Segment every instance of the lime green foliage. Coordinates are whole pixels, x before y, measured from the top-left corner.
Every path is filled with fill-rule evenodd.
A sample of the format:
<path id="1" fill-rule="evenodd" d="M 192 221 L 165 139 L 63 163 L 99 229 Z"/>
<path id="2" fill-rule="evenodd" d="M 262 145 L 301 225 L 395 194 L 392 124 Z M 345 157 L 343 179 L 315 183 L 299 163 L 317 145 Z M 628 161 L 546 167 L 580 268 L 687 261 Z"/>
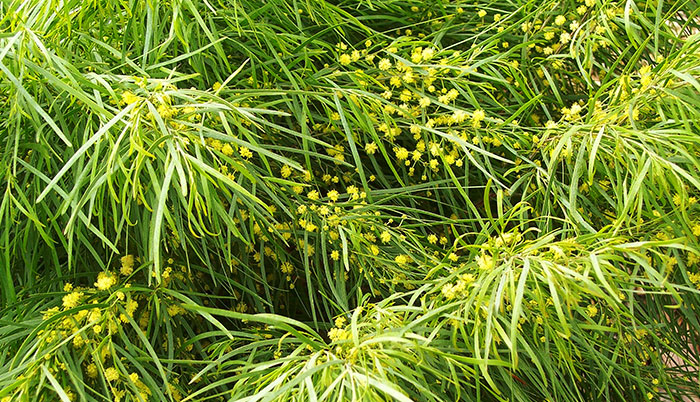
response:
<path id="1" fill-rule="evenodd" d="M 6 0 L 0 10 L 0 401 L 512 401 L 679 400 L 699 396 L 700 284 L 700 6 L 696 0 L 510 2 L 259 0 L 96 1 Z"/>

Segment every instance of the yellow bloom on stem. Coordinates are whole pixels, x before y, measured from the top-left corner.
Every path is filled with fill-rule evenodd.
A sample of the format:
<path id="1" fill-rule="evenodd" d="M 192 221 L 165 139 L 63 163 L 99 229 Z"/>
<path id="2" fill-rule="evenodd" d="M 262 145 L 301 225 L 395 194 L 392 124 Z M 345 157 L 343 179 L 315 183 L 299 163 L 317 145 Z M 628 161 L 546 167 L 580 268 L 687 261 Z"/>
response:
<path id="1" fill-rule="evenodd" d="M 116 279 L 112 273 L 108 272 L 100 272 L 98 275 L 97 280 L 94 285 L 94 286 L 100 290 L 107 290 L 116 284 Z"/>
<path id="2" fill-rule="evenodd" d="M 365 152 L 370 155 L 372 155 L 377 151 L 378 147 L 375 142 L 370 142 L 365 145 Z"/>
<path id="3" fill-rule="evenodd" d="M 489 254 L 483 253 L 477 259 L 477 266 L 482 270 L 487 270 L 492 269 L 495 265 L 493 257 Z"/>
<path id="4" fill-rule="evenodd" d="M 105 377 L 109 382 L 115 381 L 119 379 L 119 374 L 117 370 L 113 367 L 110 367 L 105 370 Z"/>
<path id="5" fill-rule="evenodd" d="M 391 68 L 392 64 L 390 60 L 385 58 L 384 58 L 379 61 L 378 66 L 380 70 L 385 71 Z"/>
<path id="6" fill-rule="evenodd" d="M 230 144 L 226 144 L 222 147 L 221 151 L 224 155 L 228 156 L 232 156 L 234 152 L 233 146 L 232 148 Z"/>
<path id="7" fill-rule="evenodd" d="M 62 304 L 65 308 L 69 309 L 78 306 L 79 303 L 84 293 L 76 291 L 65 295 L 62 299 Z"/>
<path id="8" fill-rule="evenodd" d="M 312 200 L 317 200 L 321 197 L 320 196 L 318 192 L 319 191 L 313 190 L 307 193 L 307 197 Z"/>
<path id="9" fill-rule="evenodd" d="M 339 195 L 338 191 L 334 190 L 332 190 L 327 193 L 328 198 L 333 202 L 335 202 L 338 200 L 339 196 Z"/>
<path id="10" fill-rule="evenodd" d="M 121 258 L 120 260 L 121 264 L 120 273 L 125 276 L 126 276 L 130 275 L 133 271 L 134 261 L 134 256 L 132 255 L 126 255 L 122 257 Z"/>
<path id="11" fill-rule="evenodd" d="M 127 105 L 138 102 L 142 100 L 142 98 L 133 94 L 133 93 L 129 91 L 125 91 L 122 95 L 122 101 Z"/>
<path id="12" fill-rule="evenodd" d="M 241 147 L 239 150 L 240 155 L 244 158 L 248 159 L 252 157 L 253 155 L 251 151 L 246 147 Z"/>
<path id="13" fill-rule="evenodd" d="M 380 238 L 382 242 L 386 244 L 387 243 L 390 241 L 392 236 L 391 235 L 388 231 L 385 231 L 381 233 Z"/>
<path id="14" fill-rule="evenodd" d="M 407 255 L 403 255 L 403 254 L 395 257 L 395 262 L 400 265 L 404 265 L 409 263 L 410 261 L 410 257 Z"/>
<path id="15" fill-rule="evenodd" d="M 695 225 L 694 225 L 692 229 L 692 233 L 696 236 L 700 236 L 700 223 L 699 223 Z"/>
<path id="16" fill-rule="evenodd" d="M 291 175 L 292 171 L 290 167 L 288 165 L 284 165 L 280 170 L 281 175 L 283 178 L 287 178 Z"/>
<path id="17" fill-rule="evenodd" d="M 90 363 L 86 368 L 86 372 L 87 376 L 94 379 L 95 378 L 97 378 L 98 372 L 97 367 L 94 363 Z"/>
<path id="18" fill-rule="evenodd" d="M 407 149 L 403 147 L 398 147 L 394 149 L 397 159 L 400 161 L 407 159 L 409 155 L 409 153 Z"/>

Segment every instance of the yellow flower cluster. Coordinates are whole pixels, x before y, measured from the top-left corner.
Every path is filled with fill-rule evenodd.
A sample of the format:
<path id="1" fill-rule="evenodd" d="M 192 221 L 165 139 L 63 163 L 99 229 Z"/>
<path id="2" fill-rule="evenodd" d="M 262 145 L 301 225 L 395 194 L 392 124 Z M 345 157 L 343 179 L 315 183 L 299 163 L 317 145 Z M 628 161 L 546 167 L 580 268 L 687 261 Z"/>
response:
<path id="1" fill-rule="evenodd" d="M 118 342 L 124 331 L 130 327 L 122 325 L 137 317 L 139 306 L 139 301 L 148 297 L 127 284 L 119 286 L 118 277 L 107 270 L 98 274 L 94 288 L 86 288 L 67 283 L 62 287 L 66 293 L 62 299 L 62 306 L 52 308 L 44 312 L 44 320 L 51 319 L 37 335 L 39 339 L 39 347 L 52 351 L 40 363 L 47 362 L 48 369 L 55 374 L 57 369 L 66 370 L 59 347 L 65 343 L 83 356 L 88 356 L 83 366 L 84 378 L 89 384 L 101 381 L 100 376 L 108 383 L 114 400 L 137 399 L 146 401 L 151 400 L 151 392 L 136 372 L 122 371 L 125 367 L 113 365 L 111 344 Z M 166 312 L 172 317 L 181 315 L 186 312 L 176 301 L 166 297 L 162 299 L 165 303 Z M 146 330 L 151 315 L 149 302 L 144 305 L 140 317 L 137 321 L 142 330 Z M 121 258 L 122 269 L 134 264 L 134 257 L 129 255 Z M 85 307 L 78 311 L 65 314 L 56 319 L 56 314 L 62 311 L 68 311 L 77 307 Z M 176 401 L 183 397 L 178 390 L 169 383 Z M 192 349 L 192 345 L 183 349 L 189 354 Z M 75 395 L 72 391 L 66 389 L 67 395 Z M 114 290 L 109 293 L 102 292 L 105 290 Z M 27 372 L 35 369 L 31 366 Z M 194 356 L 188 354 L 188 359 Z M 170 263 L 175 262 L 169 258 Z M 128 367 L 127 362 L 122 363 Z"/>
<path id="2" fill-rule="evenodd" d="M 331 341 L 336 342 L 349 339 L 351 338 L 351 333 L 348 331 L 344 329 L 336 327 L 329 329 L 328 336 L 331 340 Z"/>
<path id="3" fill-rule="evenodd" d="M 442 286 L 441 291 L 442 295 L 448 300 L 460 297 L 465 297 L 468 295 L 469 287 L 473 284 L 475 280 L 475 276 L 469 273 L 465 273 L 460 276 L 457 282 L 453 284 L 449 283 Z"/>
<path id="4" fill-rule="evenodd" d="M 68 309 L 76 307 L 80 304 L 80 301 L 84 295 L 84 292 L 75 291 L 73 292 L 68 294 L 62 297 L 62 304 L 64 308 Z"/>
<path id="5" fill-rule="evenodd" d="M 134 256 L 132 255 L 126 255 L 122 257 L 121 258 L 120 260 L 121 264 L 120 273 L 125 276 L 129 276 L 133 273 L 134 261 Z"/>
<path id="6" fill-rule="evenodd" d="M 98 275 L 97 280 L 94 285 L 97 289 L 102 290 L 108 290 L 117 283 L 116 277 L 112 273 L 107 271 L 108 272 L 100 272 Z"/>

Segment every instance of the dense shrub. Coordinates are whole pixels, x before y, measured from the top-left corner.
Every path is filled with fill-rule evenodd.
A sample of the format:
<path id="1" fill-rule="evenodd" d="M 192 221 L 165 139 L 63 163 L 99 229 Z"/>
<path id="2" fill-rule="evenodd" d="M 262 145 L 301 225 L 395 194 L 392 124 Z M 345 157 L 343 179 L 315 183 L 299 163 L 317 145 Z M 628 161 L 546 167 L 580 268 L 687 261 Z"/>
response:
<path id="1" fill-rule="evenodd" d="M 696 0 L 493 2 L 390 0 L 101 1 L 9 0 L 0 3 L 0 401 L 495 401 L 608 401 L 680 400 L 699 396 L 700 294 L 700 5 Z"/>

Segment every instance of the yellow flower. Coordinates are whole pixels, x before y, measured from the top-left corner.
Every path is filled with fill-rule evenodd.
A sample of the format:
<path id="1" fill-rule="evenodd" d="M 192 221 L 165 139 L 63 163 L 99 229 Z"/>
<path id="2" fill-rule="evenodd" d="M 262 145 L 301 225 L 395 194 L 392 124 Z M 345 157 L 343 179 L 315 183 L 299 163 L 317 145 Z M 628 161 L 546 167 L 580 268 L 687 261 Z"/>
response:
<path id="1" fill-rule="evenodd" d="M 412 62 L 417 64 L 421 62 L 423 58 L 422 55 L 422 48 L 418 47 L 420 48 L 416 48 L 417 51 L 414 51 L 411 57 L 411 60 Z"/>
<path id="2" fill-rule="evenodd" d="M 700 223 L 696 224 L 692 227 L 692 233 L 696 236 L 700 236 Z"/>
<path id="3" fill-rule="evenodd" d="M 98 275 L 97 280 L 94 285 L 96 287 L 100 290 L 106 290 L 110 288 L 116 284 L 116 280 L 114 276 L 109 272 L 100 272 Z"/>
<path id="4" fill-rule="evenodd" d="M 441 287 L 441 292 L 446 299 L 452 299 L 456 297 L 457 295 L 457 291 L 456 286 L 448 283 L 448 284 L 443 285 L 442 289 Z"/>
<path id="5" fill-rule="evenodd" d="M 337 341 L 350 339 L 351 335 L 349 331 L 335 327 L 330 330 L 329 329 L 328 336 L 333 342 L 337 342 Z"/>
<path id="6" fill-rule="evenodd" d="M 94 363 L 90 363 L 86 368 L 86 372 L 87 376 L 94 379 L 97 377 L 98 371 L 96 366 Z"/>
<path id="7" fill-rule="evenodd" d="M 45 320 L 49 319 L 50 317 L 59 312 L 59 307 L 55 306 L 43 312 L 42 311 L 43 316 L 42 319 Z"/>
<path id="8" fill-rule="evenodd" d="M 332 190 L 327 193 L 328 198 L 332 201 L 335 202 L 337 201 L 339 197 L 339 193 L 335 190 Z"/>
<path id="9" fill-rule="evenodd" d="M 395 257 L 395 262 L 400 265 L 404 265 L 410 262 L 410 257 L 407 255 L 402 254 Z"/>
<path id="10" fill-rule="evenodd" d="M 307 193 L 307 197 L 312 200 L 317 200 L 320 198 L 320 194 L 315 190 L 313 190 Z"/>
<path id="11" fill-rule="evenodd" d="M 673 202 L 676 206 L 680 206 L 682 202 L 682 198 L 680 194 L 676 193 L 673 197 Z"/>
<path id="12" fill-rule="evenodd" d="M 472 127 L 477 128 L 481 127 L 481 123 L 485 118 L 485 114 L 483 110 L 477 110 L 473 113 L 472 118 Z"/>
<path id="13" fill-rule="evenodd" d="M 142 98 L 133 94 L 133 93 L 129 91 L 125 91 L 122 95 L 122 101 L 127 105 L 138 102 L 142 100 Z"/>
<path id="14" fill-rule="evenodd" d="M 119 379 L 119 374 L 117 370 L 113 367 L 112 367 L 105 369 L 105 378 L 109 381 L 115 381 Z"/>
<path id="15" fill-rule="evenodd" d="M 132 255 L 126 255 L 122 257 L 121 258 L 120 260 L 121 264 L 120 273 L 125 276 L 126 276 L 130 275 L 133 271 L 134 261 L 134 256 Z"/>
<path id="16" fill-rule="evenodd" d="M 62 304 L 65 308 L 69 309 L 78 306 L 79 303 L 84 293 L 75 291 L 64 296 L 63 296 L 62 300 Z"/>
<path id="17" fill-rule="evenodd" d="M 398 160 L 401 161 L 407 159 L 409 155 L 409 153 L 407 149 L 403 147 L 396 147 L 398 148 L 394 148 L 394 151 Z"/>
<path id="18" fill-rule="evenodd" d="M 178 305 L 171 305 L 167 307 L 167 312 L 169 316 L 173 317 L 179 314 L 183 314 L 186 312 L 183 308 Z"/>
<path id="19" fill-rule="evenodd" d="M 390 60 L 386 58 L 384 58 L 379 61 L 378 66 L 380 70 L 385 71 L 391 68 L 392 64 Z"/>
<path id="20" fill-rule="evenodd" d="M 555 24 L 559 26 L 562 26 L 565 22 L 566 24 L 566 17 L 562 15 L 560 15 L 555 18 Z"/>
<path id="21" fill-rule="evenodd" d="M 342 54 L 339 58 L 339 62 L 343 65 L 349 65 L 352 61 L 352 59 L 350 55 L 346 54 Z"/>
<path id="22" fill-rule="evenodd" d="M 450 118 L 450 122 L 457 124 L 463 123 L 467 116 L 467 113 L 461 110 L 456 110 L 452 115 Z"/>
<path id="23" fill-rule="evenodd" d="M 593 305 L 589 305 L 586 310 L 586 312 L 588 315 L 588 316 L 592 318 L 596 316 L 598 312 L 598 309 Z"/>
<path id="24" fill-rule="evenodd" d="M 372 155 L 377 151 L 378 147 L 374 142 L 370 142 L 365 145 L 365 152 L 370 155 Z"/>
<path id="25" fill-rule="evenodd" d="M 286 274 L 290 274 L 293 273 L 294 269 L 293 265 L 290 262 L 286 261 L 282 263 L 280 267 L 281 271 Z"/>
<path id="26" fill-rule="evenodd" d="M 391 235 L 388 231 L 385 231 L 381 233 L 380 238 L 382 242 L 386 244 L 387 243 L 390 241 L 392 236 Z"/>
<path id="27" fill-rule="evenodd" d="M 334 261 L 338 261 L 339 259 L 339 252 L 337 250 L 333 250 L 331 253 L 331 257 Z"/>
<path id="28" fill-rule="evenodd" d="M 571 35 L 567 32 L 563 32 L 560 36 L 560 43 L 563 44 L 567 44 L 571 39 Z"/>
<path id="29" fill-rule="evenodd" d="M 222 147 L 221 151 L 224 155 L 228 156 L 232 156 L 234 152 L 234 151 L 230 144 L 226 144 Z"/>
<path id="30" fill-rule="evenodd" d="M 284 165 L 280 170 L 281 175 L 283 178 L 287 178 L 291 175 L 292 171 L 290 167 L 288 165 Z"/>
<path id="31" fill-rule="evenodd" d="M 492 269 L 495 265 L 493 257 L 489 254 L 483 253 L 477 259 L 477 265 L 479 269 L 486 270 Z"/>
<path id="32" fill-rule="evenodd" d="M 482 18 L 486 16 L 487 12 L 484 10 L 479 10 L 477 14 L 480 18 Z"/>
<path id="33" fill-rule="evenodd" d="M 242 157 L 247 159 L 252 157 L 253 155 L 251 151 L 246 147 L 241 147 L 239 150 L 239 152 Z"/>
<path id="34" fill-rule="evenodd" d="M 133 314 L 138 307 L 138 302 L 134 300 L 130 300 L 126 302 L 125 309 L 128 316 L 133 317 Z"/>
<path id="35" fill-rule="evenodd" d="M 695 284 L 698 285 L 700 285 L 700 273 L 689 273 L 688 276 L 690 281 Z"/>

